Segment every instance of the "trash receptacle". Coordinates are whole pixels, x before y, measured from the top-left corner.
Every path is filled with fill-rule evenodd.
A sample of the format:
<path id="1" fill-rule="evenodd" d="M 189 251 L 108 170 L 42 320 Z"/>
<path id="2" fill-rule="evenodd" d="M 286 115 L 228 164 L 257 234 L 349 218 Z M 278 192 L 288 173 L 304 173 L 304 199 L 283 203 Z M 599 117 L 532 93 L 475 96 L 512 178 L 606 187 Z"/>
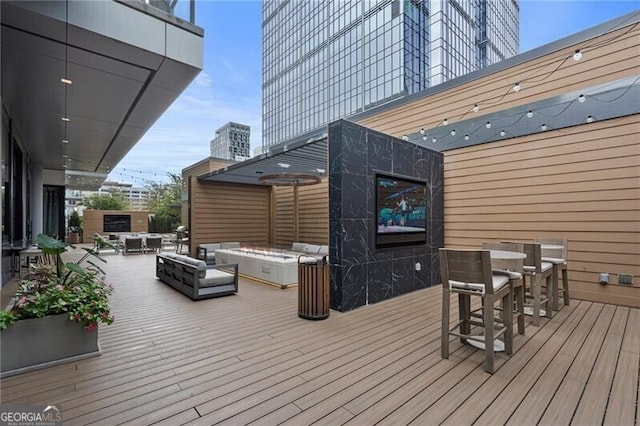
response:
<path id="1" fill-rule="evenodd" d="M 321 257 L 302 255 L 298 259 L 298 316 L 305 319 L 314 320 L 319 320 L 326 319 L 329 315 L 329 266 L 327 262 L 327 256 Z"/>

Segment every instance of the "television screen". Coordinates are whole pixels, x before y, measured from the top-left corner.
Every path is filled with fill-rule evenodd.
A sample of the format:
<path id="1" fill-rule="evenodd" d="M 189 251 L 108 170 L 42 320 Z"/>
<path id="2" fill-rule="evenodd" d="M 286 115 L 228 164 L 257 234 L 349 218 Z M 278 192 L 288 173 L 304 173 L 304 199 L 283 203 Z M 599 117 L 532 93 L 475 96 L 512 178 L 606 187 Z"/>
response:
<path id="1" fill-rule="evenodd" d="M 376 218 L 377 222 L 376 247 L 380 248 L 407 245 L 426 244 L 427 192 L 426 182 L 392 175 L 376 175 L 376 204 L 377 210 Z"/>
<path id="2" fill-rule="evenodd" d="M 103 232 L 131 232 L 131 215 L 115 215 L 105 214 L 103 220 Z"/>

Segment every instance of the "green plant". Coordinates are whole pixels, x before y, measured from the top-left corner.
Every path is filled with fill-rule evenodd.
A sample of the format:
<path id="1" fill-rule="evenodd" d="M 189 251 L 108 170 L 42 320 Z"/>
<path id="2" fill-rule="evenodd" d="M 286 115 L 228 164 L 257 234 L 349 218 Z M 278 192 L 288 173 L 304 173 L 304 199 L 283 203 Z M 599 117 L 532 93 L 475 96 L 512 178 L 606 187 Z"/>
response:
<path id="1" fill-rule="evenodd" d="M 115 317 L 110 313 L 109 296 L 112 292 L 112 287 L 105 282 L 103 270 L 87 259 L 92 255 L 104 262 L 93 249 L 83 249 L 88 252 L 78 261 L 64 264 L 61 259 L 61 255 L 70 245 L 40 233 L 38 237 L 38 244 L 45 254 L 54 256 L 55 264 L 43 264 L 33 267 L 25 279 L 20 283 L 11 309 L 0 312 L 0 330 L 21 319 L 38 318 L 48 315 L 69 314 L 69 319 L 80 323 L 88 330 L 94 330 L 99 323 L 112 324 Z M 88 266 L 81 265 L 85 260 Z"/>

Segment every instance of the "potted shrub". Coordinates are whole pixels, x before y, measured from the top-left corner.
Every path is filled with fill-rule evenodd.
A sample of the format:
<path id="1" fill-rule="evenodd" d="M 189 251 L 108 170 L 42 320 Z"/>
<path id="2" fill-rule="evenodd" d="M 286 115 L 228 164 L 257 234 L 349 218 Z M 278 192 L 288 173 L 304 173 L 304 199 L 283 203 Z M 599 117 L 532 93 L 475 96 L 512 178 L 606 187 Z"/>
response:
<path id="1" fill-rule="evenodd" d="M 81 239 L 82 227 L 81 229 L 82 223 L 81 218 L 78 213 L 75 209 L 69 216 L 68 227 L 68 242 L 72 244 L 78 243 Z"/>
<path id="2" fill-rule="evenodd" d="M 88 258 L 92 256 L 104 262 L 93 249 L 84 249 L 87 253 L 77 262 L 62 263 L 61 255 L 71 245 L 40 233 L 37 238 L 39 248 L 55 260 L 50 264 L 43 264 L 33 267 L 19 285 L 18 290 L 11 304 L 6 310 L 0 311 L 1 367 L 1 377 L 7 376 L 61 363 L 68 362 L 101 354 L 98 342 L 98 327 L 99 323 L 110 324 L 115 320 L 111 314 L 108 297 L 113 289 L 104 281 L 104 271 Z"/>

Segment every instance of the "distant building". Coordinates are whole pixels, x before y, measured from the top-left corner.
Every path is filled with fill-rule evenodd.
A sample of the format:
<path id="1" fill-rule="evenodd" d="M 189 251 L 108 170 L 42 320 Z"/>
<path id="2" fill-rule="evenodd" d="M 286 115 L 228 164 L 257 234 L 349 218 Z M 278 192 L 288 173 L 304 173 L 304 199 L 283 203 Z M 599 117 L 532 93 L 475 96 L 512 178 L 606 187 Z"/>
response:
<path id="1" fill-rule="evenodd" d="M 337 119 L 348 117 L 400 97 L 414 94 L 433 86 L 501 61 L 518 53 L 519 37 L 519 0 L 473 0 L 469 1 L 449 0 L 341 0 L 291 1 L 265 0 L 263 4 L 262 39 L 263 65 L 263 146 L 269 147 L 324 126 Z"/>
<path id="2" fill-rule="evenodd" d="M 229 122 L 217 130 L 215 136 L 210 145 L 211 156 L 216 158 L 243 161 L 250 158 L 250 126 L 231 122 Z"/>
<path id="3" fill-rule="evenodd" d="M 128 210 L 141 211 L 146 211 L 148 208 L 149 192 L 146 188 L 140 187 L 135 187 L 129 183 L 122 183 L 110 181 L 105 181 L 98 191 L 86 191 L 67 189 L 65 192 L 65 215 L 68 217 L 74 209 L 81 214 L 85 207 L 80 205 L 82 201 L 85 197 L 89 197 L 94 194 L 106 194 L 115 190 L 122 194 L 125 201 L 129 205 Z"/>

